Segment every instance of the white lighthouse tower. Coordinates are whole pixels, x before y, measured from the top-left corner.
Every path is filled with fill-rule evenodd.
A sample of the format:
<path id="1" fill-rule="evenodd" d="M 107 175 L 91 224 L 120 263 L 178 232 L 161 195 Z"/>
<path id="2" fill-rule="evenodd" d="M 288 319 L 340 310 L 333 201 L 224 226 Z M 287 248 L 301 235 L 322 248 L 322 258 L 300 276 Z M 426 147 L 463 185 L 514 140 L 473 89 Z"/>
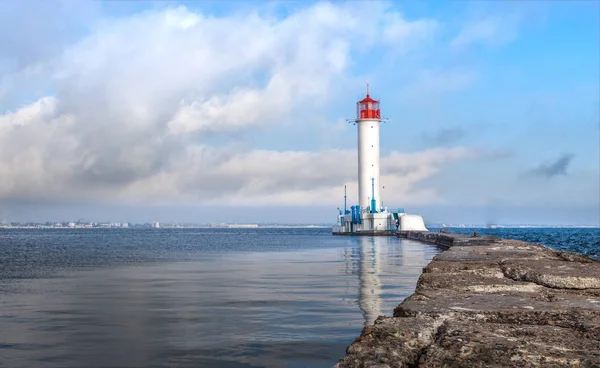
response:
<path id="1" fill-rule="evenodd" d="M 358 126 L 358 174 L 359 202 L 360 208 L 372 213 L 379 212 L 381 203 L 380 194 L 380 151 L 379 126 L 381 122 L 380 110 L 378 101 L 371 98 L 367 90 L 367 94 L 365 98 L 357 103 L 357 114 L 355 122 Z"/>
<path id="2" fill-rule="evenodd" d="M 380 145 L 379 132 L 381 121 L 380 102 L 370 97 L 367 84 L 367 92 L 366 97 L 356 103 L 356 118 L 351 120 L 358 126 L 358 189 L 359 205 L 351 207 L 350 212 L 346 207 L 346 193 L 344 193 L 344 210 L 339 210 L 338 223 L 333 229 L 333 234 L 374 235 L 391 235 L 397 230 L 403 231 L 410 230 L 426 231 L 422 217 L 417 215 L 408 215 L 402 210 L 391 212 L 381 206 L 382 200 L 380 196 Z"/>

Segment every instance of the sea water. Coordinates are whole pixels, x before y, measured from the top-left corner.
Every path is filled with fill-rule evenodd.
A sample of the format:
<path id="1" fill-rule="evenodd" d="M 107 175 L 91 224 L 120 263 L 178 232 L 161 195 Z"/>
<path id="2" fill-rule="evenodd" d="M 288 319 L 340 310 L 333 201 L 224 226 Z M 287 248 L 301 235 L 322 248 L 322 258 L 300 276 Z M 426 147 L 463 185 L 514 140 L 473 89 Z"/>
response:
<path id="1" fill-rule="evenodd" d="M 379 315 L 391 315 L 395 306 L 413 292 L 422 269 L 440 250 L 434 246 L 390 237 L 354 237 L 332 236 L 329 229 L 129 229 L 20 229 L 0 230 L 0 367 L 332 367 L 344 354 L 346 348 L 360 332 L 365 323 L 371 323 Z"/>
<path id="2" fill-rule="evenodd" d="M 354 237 L 332 236 L 329 229 L 124 229 L 0 229 L 0 367 L 329 367 L 336 363 L 365 324 L 371 323 L 379 315 L 391 315 L 395 306 L 413 292 L 422 268 L 441 250 L 434 246 L 392 237 Z M 470 233 L 474 231 L 533 242 L 557 249 L 574 251 L 600 259 L 600 229 L 463 229 L 449 231 Z"/>

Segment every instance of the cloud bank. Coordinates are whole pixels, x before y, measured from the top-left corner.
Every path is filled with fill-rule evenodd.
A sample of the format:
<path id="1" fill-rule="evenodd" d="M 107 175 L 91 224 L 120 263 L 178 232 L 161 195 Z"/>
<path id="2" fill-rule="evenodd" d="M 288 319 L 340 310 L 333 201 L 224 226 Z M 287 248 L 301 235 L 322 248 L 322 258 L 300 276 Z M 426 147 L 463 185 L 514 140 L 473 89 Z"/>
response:
<path id="1" fill-rule="evenodd" d="M 298 205 L 336 203 L 344 184 L 356 191 L 356 151 L 329 148 L 318 151 L 272 150 L 244 146 L 235 137 L 290 119 L 299 109 L 319 111 L 330 97 L 335 86 L 352 79 L 353 58 L 384 45 L 396 54 L 406 53 L 434 35 L 438 23 L 430 19 L 408 20 L 382 3 L 352 3 L 348 5 L 320 3 L 296 11 L 282 19 L 258 12 L 216 17 L 178 7 L 149 11 L 100 23 L 84 38 L 64 48 L 59 55 L 35 62 L 49 72 L 43 83 L 52 93 L 29 104 L 0 115 L 0 199 L 36 201 L 119 203 L 178 203 L 256 205 Z M 382 178 L 387 201 L 402 199 L 404 204 L 435 201 L 436 190 L 418 185 L 448 165 L 464 160 L 489 158 L 489 153 L 477 147 L 453 147 L 406 154 L 394 151 L 382 158 Z M 220 137 L 221 144 L 210 143 L 213 137 Z"/>

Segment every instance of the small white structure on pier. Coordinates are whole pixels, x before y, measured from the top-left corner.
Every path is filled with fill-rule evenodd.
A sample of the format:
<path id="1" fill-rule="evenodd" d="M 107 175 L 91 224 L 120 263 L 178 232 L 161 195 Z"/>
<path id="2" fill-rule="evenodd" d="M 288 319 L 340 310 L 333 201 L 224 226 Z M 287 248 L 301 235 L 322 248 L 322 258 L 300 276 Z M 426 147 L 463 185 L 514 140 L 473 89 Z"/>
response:
<path id="1" fill-rule="evenodd" d="M 380 147 L 379 130 L 382 120 L 380 110 L 380 101 L 371 98 L 367 89 L 366 97 L 356 103 L 356 119 L 350 120 L 358 126 L 358 178 L 359 206 L 350 206 L 351 210 L 347 210 L 347 196 L 344 192 L 344 210 L 339 210 L 338 223 L 332 229 L 334 234 L 345 235 L 381 235 L 390 234 L 395 231 L 419 230 L 426 231 L 422 217 L 417 215 L 408 215 L 402 210 L 391 212 L 381 206 L 380 187 Z"/>

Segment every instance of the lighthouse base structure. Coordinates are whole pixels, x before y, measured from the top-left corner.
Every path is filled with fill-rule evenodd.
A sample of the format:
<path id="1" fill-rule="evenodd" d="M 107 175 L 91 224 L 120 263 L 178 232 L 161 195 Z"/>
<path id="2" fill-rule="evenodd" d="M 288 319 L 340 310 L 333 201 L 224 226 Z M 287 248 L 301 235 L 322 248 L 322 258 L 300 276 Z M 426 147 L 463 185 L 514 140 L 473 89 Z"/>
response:
<path id="1" fill-rule="evenodd" d="M 332 233 L 335 235 L 377 236 L 393 235 L 398 231 L 428 231 L 421 216 L 417 215 L 411 215 L 401 212 L 385 212 L 373 213 L 365 212 L 360 214 L 360 219 L 342 215 L 338 216 L 338 225 L 332 227 Z"/>

